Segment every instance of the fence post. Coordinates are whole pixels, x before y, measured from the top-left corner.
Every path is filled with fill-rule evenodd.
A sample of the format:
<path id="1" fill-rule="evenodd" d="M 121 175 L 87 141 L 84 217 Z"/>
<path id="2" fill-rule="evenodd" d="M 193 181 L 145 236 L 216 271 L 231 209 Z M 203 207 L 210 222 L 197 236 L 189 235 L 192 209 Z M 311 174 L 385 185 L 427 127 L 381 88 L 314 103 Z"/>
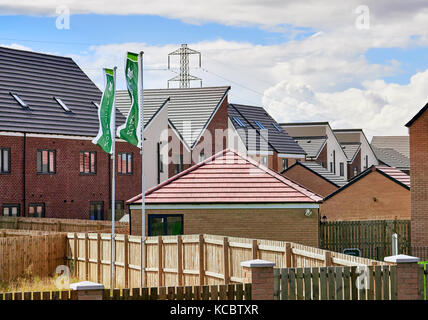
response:
<path id="1" fill-rule="evenodd" d="M 124 237 L 124 268 L 125 284 L 125 288 L 129 288 L 129 240 L 128 238 L 129 236 L 125 234 Z"/>
<path id="2" fill-rule="evenodd" d="M 229 284 L 230 280 L 229 270 L 229 246 L 228 237 L 224 237 L 223 240 L 223 249 L 224 267 L 224 276 L 225 284 Z"/>
<path id="3" fill-rule="evenodd" d="M 204 263 L 204 238 L 202 234 L 200 234 L 199 237 L 199 270 L 200 286 L 204 285 L 205 272 Z"/>
<path id="4" fill-rule="evenodd" d="M 85 238 L 84 242 L 85 246 L 85 279 L 88 280 L 89 278 L 89 242 L 88 233 L 85 233 Z"/>
<path id="5" fill-rule="evenodd" d="M 252 242 L 252 259 L 257 259 L 258 257 L 258 242 L 255 238 Z"/>
<path id="6" fill-rule="evenodd" d="M 84 282 L 81 282 L 70 284 L 70 288 L 73 290 L 77 291 L 77 295 L 73 295 L 71 296 L 77 298 L 77 300 L 102 300 L 103 298 L 104 286 L 105 285 L 87 281 L 82 281 Z"/>
<path id="7" fill-rule="evenodd" d="M 273 262 L 257 259 L 253 260 L 241 262 L 241 266 L 243 269 L 243 277 L 244 283 L 251 283 L 252 300 L 274 300 L 274 272 L 273 268 L 276 264 Z"/>
<path id="8" fill-rule="evenodd" d="M 326 251 L 325 254 L 325 266 L 327 267 L 332 266 L 333 262 L 332 264 L 332 258 L 331 253 L 330 251 Z"/>
<path id="9" fill-rule="evenodd" d="M 97 281 L 100 282 L 101 282 L 101 240 L 100 238 L 101 236 L 98 232 L 97 234 Z"/>
<path id="10" fill-rule="evenodd" d="M 183 284 L 183 259 L 182 261 L 183 253 L 183 243 L 182 236 L 180 235 L 178 235 L 177 240 L 177 260 L 178 258 L 177 265 L 177 275 L 178 279 L 177 280 L 178 286 L 182 286 Z"/>
<path id="11" fill-rule="evenodd" d="M 163 278 L 162 274 L 163 270 L 163 253 L 162 251 L 163 241 L 161 236 L 159 236 L 158 239 L 158 286 L 162 288 Z"/>
<path id="12" fill-rule="evenodd" d="M 396 278 L 397 284 L 397 300 L 415 300 L 419 299 L 419 294 L 418 290 L 420 285 L 418 279 L 418 262 L 420 259 L 416 257 L 401 254 L 387 257 L 383 258 L 386 262 L 397 263 L 397 274 Z"/>
<path id="13" fill-rule="evenodd" d="M 292 251 L 291 244 L 287 242 L 285 247 L 286 257 L 286 268 L 291 268 L 292 266 Z"/>
<path id="14" fill-rule="evenodd" d="M 74 248 L 74 274 L 77 278 L 78 274 L 78 238 L 77 233 L 74 233 L 74 244 L 73 242 Z"/>

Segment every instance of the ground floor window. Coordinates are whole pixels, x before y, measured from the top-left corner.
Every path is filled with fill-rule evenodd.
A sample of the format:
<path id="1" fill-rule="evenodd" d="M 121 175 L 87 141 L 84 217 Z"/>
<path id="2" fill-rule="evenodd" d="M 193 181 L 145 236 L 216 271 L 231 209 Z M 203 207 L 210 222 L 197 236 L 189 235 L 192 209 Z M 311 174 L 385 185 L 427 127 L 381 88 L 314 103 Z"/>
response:
<path id="1" fill-rule="evenodd" d="M 20 205 L 18 204 L 4 204 L 2 207 L 2 212 L 3 216 L 11 216 L 16 217 L 20 216 Z"/>
<path id="2" fill-rule="evenodd" d="M 31 217 L 37 217 L 41 218 L 45 217 L 45 204 L 43 203 L 32 203 L 34 204 L 29 204 L 28 209 L 28 216 Z"/>
<path id="3" fill-rule="evenodd" d="M 100 201 L 92 201 L 94 202 L 90 202 L 90 220 L 103 220 L 104 218 L 104 202 Z"/>
<path id="4" fill-rule="evenodd" d="M 175 235 L 180 235 L 184 233 L 183 224 L 183 215 L 175 214 L 170 215 L 166 215 L 148 214 L 148 230 L 149 236 Z"/>

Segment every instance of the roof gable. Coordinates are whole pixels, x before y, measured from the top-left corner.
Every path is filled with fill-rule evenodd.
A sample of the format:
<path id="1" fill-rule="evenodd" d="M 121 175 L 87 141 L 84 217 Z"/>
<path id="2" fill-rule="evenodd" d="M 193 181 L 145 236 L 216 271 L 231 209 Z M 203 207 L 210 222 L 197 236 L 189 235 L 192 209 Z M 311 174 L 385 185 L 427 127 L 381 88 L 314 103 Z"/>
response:
<path id="1" fill-rule="evenodd" d="M 392 181 L 400 185 L 406 189 L 410 191 L 410 176 L 409 176 L 397 168 L 384 166 L 376 166 L 374 165 L 359 174 L 352 179 L 345 185 L 323 199 L 325 201 L 331 198 L 362 179 L 366 176 L 373 172 L 377 172 L 381 174 Z"/>
<path id="2" fill-rule="evenodd" d="M 428 108 L 428 102 L 411 120 L 407 123 L 405 125 L 406 127 L 410 127 L 421 115 L 425 113 L 425 112 Z"/>
<path id="3" fill-rule="evenodd" d="M 287 154 L 299 154 L 304 155 L 307 153 L 294 141 L 266 111 L 263 107 L 252 106 L 237 104 L 229 104 L 228 112 L 229 117 L 242 140 L 246 143 L 247 150 L 256 151 L 266 151 L 260 149 L 263 144 L 262 138 L 267 144 L 268 151 L 273 150 L 278 153 Z M 267 131 L 267 138 L 261 136 L 261 130 L 263 129 L 258 126 L 257 122 L 261 124 Z M 236 117 L 246 125 L 244 127 L 239 126 L 234 119 Z M 256 137 L 252 137 L 249 130 L 254 130 L 258 133 Z M 254 148 L 257 150 L 250 150 Z M 257 139 L 255 141 L 251 139 Z"/>
<path id="4" fill-rule="evenodd" d="M 204 87 L 202 88 L 186 88 L 158 89 L 144 89 L 144 105 L 148 110 L 149 113 L 153 113 L 156 108 L 153 102 L 157 101 L 161 101 L 169 98 L 168 109 L 168 116 L 169 120 L 188 146 L 193 148 L 196 144 L 224 99 L 231 87 Z M 117 95 L 121 98 L 118 101 L 118 108 L 126 115 L 130 107 L 130 99 L 126 90 L 119 90 Z"/>
<path id="5" fill-rule="evenodd" d="M 356 156 L 361 148 L 361 143 L 357 142 L 355 143 L 352 142 L 348 143 L 340 143 L 341 146 L 349 162 L 353 162 Z"/>
<path id="6" fill-rule="evenodd" d="M 319 155 L 327 142 L 327 138 L 326 136 L 322 136 L 320 137 L 293 137 L 294 139 L 306 153 L 308 157 L 317 159 Z"/>
<path id="7" fill-rule="evenodd" d="M 254 160 L 231 150 L 224 150 L 200 163 L 195 165 L 146 192 L 146 203 L 154 204 L 177 203 L 313 203 L 320 202 L 322 198 L 294 182 L 261 165 Z M 141 194 L 127 201 L 129 203 L 141 203 Z"/>

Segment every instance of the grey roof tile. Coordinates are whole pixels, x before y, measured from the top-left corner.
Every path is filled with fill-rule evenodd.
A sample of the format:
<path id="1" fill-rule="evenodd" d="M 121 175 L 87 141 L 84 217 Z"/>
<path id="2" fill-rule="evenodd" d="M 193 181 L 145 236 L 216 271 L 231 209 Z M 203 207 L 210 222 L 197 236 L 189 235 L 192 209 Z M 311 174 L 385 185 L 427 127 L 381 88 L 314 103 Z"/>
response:
<path id="1" fill-rule="evenodd" d="M 308 161 L 306 162 L 299 162 L 299 164 L 313 171 L 339 187 L 341 187 L 347 184 L 346 178 L 336 175 L 329 171 L 318 163 L 313 161 Z"/>
<path id="2" fill-rule="evenodd" d="M 185 141 L 189 146 L 193 147 L 201 133 L 202 133 L 211 117 L 217 109 L 223 99 L 227 94 L 231 87 L 223 87 L 188 88 L 184 89 L 175 88 L 169 89 L 144 89 L 144 105 L 149 113 L 154 113 L 156 109 L 156 103 L 164 100 L 170 98 L 168 105 L 168 117 L 174 126 L 182 136 Z M 126 90 L 119 90 L 117 105 L 123 114 L 127 114 L 130 107 L 130 100 Z M 190 123 L 190 130 L 186 127 Z"/>
<path id="3" fill-rule="evenodd" d="M 312 158 L 316 158 L 322 150 L 327 140 L 327 136 L 322 136 L 320 137 L 293 137 L 297 142 L 303 149 L 307 154 L 307 156 Z"/>
<path id="4" fill-rule="evenodd" d="M 342 143 L 344 142 L 340 143 L 340 144 L 345 153 L 346 157 L 347 157 L 348 161 L 352 161 L 360 149 L 361 145 L 362 144 L 358 142 Z"/>
<path id="5" fill-rule="evenodd" d="M 396 150 L 392 148 L 379 148 L 372 146 L 378 160 L 390 167 L 395 167 L 399 169 L 406 170 L 410 169 L 410 163 L 409 158 L 405 156 Z"/>
<path id="6" fill-rule="evenodd" d="M 266 111 L 263 107 L 250 106 L 237 104 L 229 104 L 228 113 L 230 119 L 233 123 L 243 141 L 246 141 L 246 148 L 254 149 L 250 147 L 254 146 L 257 151 L 264 151 L 266 150 L 261 150 L 260 145 L 265 146 L 259 142 L 261 142 L 260 137 L 260 129 L 254 121 L 259 121 L 267 131 L 268 146 L 267 147 L 269 151 L 273 150 L 278 153 L 295 154 L 305 155 L 305 152 L 294 139 L 290 137 L 270 115 Z M 245 127 L 240 127 L 233 118 L 238 117 L 245 125 Z M 250 130 L 256 130 L 257 134 L 253 134 Z M 279 131 L 277 127 L 282 130 Z"/>
<path id="7" fill-rule="evenodd" d="M 406 157 L 408 158 L 410 157 L 409 136 L 373 136 L 371 143 L 372 147 L 383 148 L 390 148 L 394 149 L 402 154 Z"/>

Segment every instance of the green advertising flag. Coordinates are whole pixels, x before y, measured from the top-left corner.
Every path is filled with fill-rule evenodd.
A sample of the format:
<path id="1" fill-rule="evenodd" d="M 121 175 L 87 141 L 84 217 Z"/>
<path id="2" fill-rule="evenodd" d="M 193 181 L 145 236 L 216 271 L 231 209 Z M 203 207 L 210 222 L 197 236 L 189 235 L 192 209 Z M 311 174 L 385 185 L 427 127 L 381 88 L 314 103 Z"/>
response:
<path id="1" fill-rule="evenodd" d="M 98 134 L 96 138 L 92 140 L 92 143 L 99 145 L 104 151 L 108 153 L 112 153 L 112 146 L 113 148 L 112 139 L 114 134 L 115 134 L 113 126 L 114 122 L 115 123 L 114 119 L 115 115 L 113 111 L 114 104 L 115 98 L 115 79 L 114 70 L 110 69 L 104 69 L 106 86 L 103 94 L 101 100 L 101 104 L 98 109 L 99 125 L 99 130 Z"/>
<path id="2" fill-rule="evenodd" d="M 139 77 L 140 79 L 138 55 L 139 54 L 128 52 L 127 55 L 125 67 L 125 75 L 127 84 L 127 88 L 131 101 L 131 106 L 129 112 L 127 116 L 126 122 L 117 129 L 117 136 L 135 146 L 141 147 L 141 122 L 140 115 L 139 96 Z"/>

